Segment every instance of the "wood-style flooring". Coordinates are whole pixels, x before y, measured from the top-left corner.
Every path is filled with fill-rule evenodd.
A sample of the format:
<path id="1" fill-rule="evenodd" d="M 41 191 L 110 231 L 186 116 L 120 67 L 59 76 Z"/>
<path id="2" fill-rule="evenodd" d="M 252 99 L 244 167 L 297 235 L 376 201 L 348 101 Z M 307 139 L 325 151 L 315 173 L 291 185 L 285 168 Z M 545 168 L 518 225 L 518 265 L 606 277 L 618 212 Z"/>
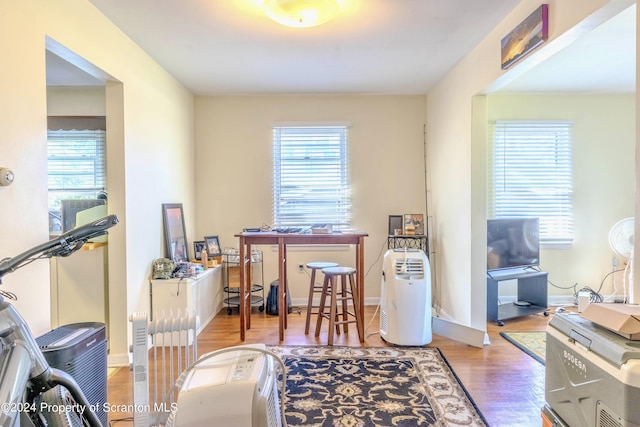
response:
<path id="1" fill-rule="evenodd" d="M 544 366 L 500 336 L 500 331 L 544 331 L 550 318 L 541 313 L 505 321 L 505 326 L 499 327 L 493 322 L 488 324 L 489 345 L 477 348 L 435 335 L 430 346 L 439 348 L 475 402 L 491 427 L 512 426 L 524 427 L 541 425 L 540 411 L 544 403 Z M 252 328 L 247 331 L 245 343 L 264 343 L 268 345 L 325 345 L 327 337 L 326 330 L 327 321 L 323 323 L 323 332 L 317 340 L 312 332 L 308 335 L 304 335 L 305 311 L 288 315 L 288 325 L 283 343 L 278 341 L 278 319 L 254 308 L 251 322 Z M 221 348 L 243 344 L 239 337 L 239 318 L 236 309 L 230 316 L 224 308 L 198 336 L 198 353 L 202 354 Z M 108 397 L 110 405 L 131 405 L 133 400 L 131 373 L 128 368 L 121 368 L 108 379 Z M 379 322 L 375 306 L 367 306 L 365 312 L 365 326 L 369 325 L 364 347 L 387 346 L 377 333 Z M 356 330 L 350 329 L 349 333 L 335 336 L 334 345 L 360 346 Z M 133 414 L 113 412 L 109 414 L 110 424 L 117 427 L 133 426 L 131 421 L 114 421 Z"/>

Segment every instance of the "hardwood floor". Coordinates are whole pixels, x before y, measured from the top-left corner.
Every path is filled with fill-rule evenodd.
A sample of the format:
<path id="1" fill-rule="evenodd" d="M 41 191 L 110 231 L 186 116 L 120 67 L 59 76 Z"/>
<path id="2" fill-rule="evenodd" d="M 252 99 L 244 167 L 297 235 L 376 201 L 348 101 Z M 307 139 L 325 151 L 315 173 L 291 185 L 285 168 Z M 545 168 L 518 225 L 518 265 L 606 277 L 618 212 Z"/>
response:
<path id="1" fill-rule="evenodd" d="M 502 328 L 493 323 L 488 324 L 488 333 L 491 344 L 480 349 L 435 335 L 429 347 L 439 348 L 475 402 L 490 426 L 516 426 L 521 427 L 541 425 L 540 410 L 544 404 L 544 366 L 498 335 L 502 331 L 544 331 L 551 317 L 545 317 L 542 313 L 506 321 Z M 326 322 L 324 331 L 317 340 L 312 333 L 304 335 L 305 312 L 290 314 L 284 342 L 278 343 L 278 317 L 258 312 L 255 308 L 252 317 L 252 327 L 247 333 L 245 343 L 264 343 L 270 345 L 326 345 Z M 198 336 L 198 353 L 202 354 L 216 349 L 243 344 L 239 337 L 239 319 L 236 311 L 229 316 L 224 308 Z M 131 373 L 128 368 L 122 368 L 108 379 L 108 397 L 110 405 L 130 405 L 133 400 Z M 374 306 L 367 306 L 365 312 L 365 326 L 369 325 L 365 346 L 388 346 L 377 333 L 379 322 Z M 334 345 L 360 346 L 356 332 L 351 330 L 349 334 L 336 335 Z M 119 427 L 133 426 L 131 421 L 111 422 L 128 416 L 132 413 L 111 412 L 109 416 L 110 424 Z"/>

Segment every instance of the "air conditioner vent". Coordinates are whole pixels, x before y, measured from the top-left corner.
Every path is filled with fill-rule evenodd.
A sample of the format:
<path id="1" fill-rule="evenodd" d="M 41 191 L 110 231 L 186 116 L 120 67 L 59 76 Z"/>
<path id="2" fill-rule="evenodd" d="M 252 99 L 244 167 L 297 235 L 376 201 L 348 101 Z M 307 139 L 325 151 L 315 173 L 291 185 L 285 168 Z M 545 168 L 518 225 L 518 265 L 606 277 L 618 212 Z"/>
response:
<path id="1" fill-rule="evenodd" d="M 412 277 L 417 276 L 424 275 L 424 264 L 422 259 L 418 258 L 398 258 L 394 260 L 394 266 L 396 275 L 402 276 L 407 275 Z"/>
<path id="2" fill-rule="evenodd" d="M 623 419 L 619 416 L 610 408 L 602 401 L 597 401 L 597 412 L 596 427 L 623 427 Z"/>

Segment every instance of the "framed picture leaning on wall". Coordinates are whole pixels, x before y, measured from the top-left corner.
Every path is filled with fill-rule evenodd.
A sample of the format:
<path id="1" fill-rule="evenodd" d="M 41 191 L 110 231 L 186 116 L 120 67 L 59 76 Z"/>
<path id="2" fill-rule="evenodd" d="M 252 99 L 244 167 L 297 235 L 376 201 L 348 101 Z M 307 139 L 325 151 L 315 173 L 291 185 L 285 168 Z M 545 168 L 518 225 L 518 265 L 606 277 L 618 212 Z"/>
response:
<path id="1" fill-rule="evenodd" d="M 189 262 L 187 243 L 183 212 L 181 203 L 167 203 L 162 205 L 162 209 L 165 233 L 165 246 L 167 258 L 169 258 L 176 263 L 185 262 Z"/>
<path id="2" fill-rule="evenodd" d="M 194 250 L 194 258 L 197 260 L 201 260 L 201 258 L 202 250 L 206 248 L 206 242 L 204 241 L 195 241 L 193 242 Z"/>
<path id="3" fill-rule="evenodd" d="M 422 214 L 404 214 L 404 227 L 403 227 L 405 235 L 424 235 L 425 231 L 424 222 L 424 218 Z"/>
<path id="4" fill-rule="evenodd" d="M 221 250 L 218 236 L 206 236 L 205 238 L 207 254 L 210 258 L 215 256 L 219 256 L 223 255 Z"/>

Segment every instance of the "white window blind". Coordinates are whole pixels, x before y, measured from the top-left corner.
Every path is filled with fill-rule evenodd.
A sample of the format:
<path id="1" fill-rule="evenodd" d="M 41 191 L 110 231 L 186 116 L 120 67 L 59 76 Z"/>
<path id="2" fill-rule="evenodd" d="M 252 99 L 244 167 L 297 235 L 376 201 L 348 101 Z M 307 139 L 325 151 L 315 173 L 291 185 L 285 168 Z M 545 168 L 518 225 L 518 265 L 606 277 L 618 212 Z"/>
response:
<path id="1" fill-rule="evenodd" d="M 60 209 L 60 200 L 64 199 L 87 198 L 96 198 L 98 192 L 106 190 L 106 167 L 105 130 L 48 130 L 48 175 L 49 209 Z"/>
<path id="2" fill-rule="evenodd" d="M 573 239 L 572 170 L 572 123 L 567 121 L 495 121 L 492 134 L 493 145 L 489 152 L 488 216 L 498 218 L 521 217 L 538 217 L 540 222 L 540 238 L 542 244 L 570 244 Z"/>
<path id="3" fill-rule="evenodd" d="M 308 227 L 316 223 L 331 224 L 334 230 L 350 228 L 350 192 L 348 166 L 348 151 L 347 147 L 348 125 L 317 125 L 309 126 L 273 125 L 273 205 L 274 227 Z"/>

